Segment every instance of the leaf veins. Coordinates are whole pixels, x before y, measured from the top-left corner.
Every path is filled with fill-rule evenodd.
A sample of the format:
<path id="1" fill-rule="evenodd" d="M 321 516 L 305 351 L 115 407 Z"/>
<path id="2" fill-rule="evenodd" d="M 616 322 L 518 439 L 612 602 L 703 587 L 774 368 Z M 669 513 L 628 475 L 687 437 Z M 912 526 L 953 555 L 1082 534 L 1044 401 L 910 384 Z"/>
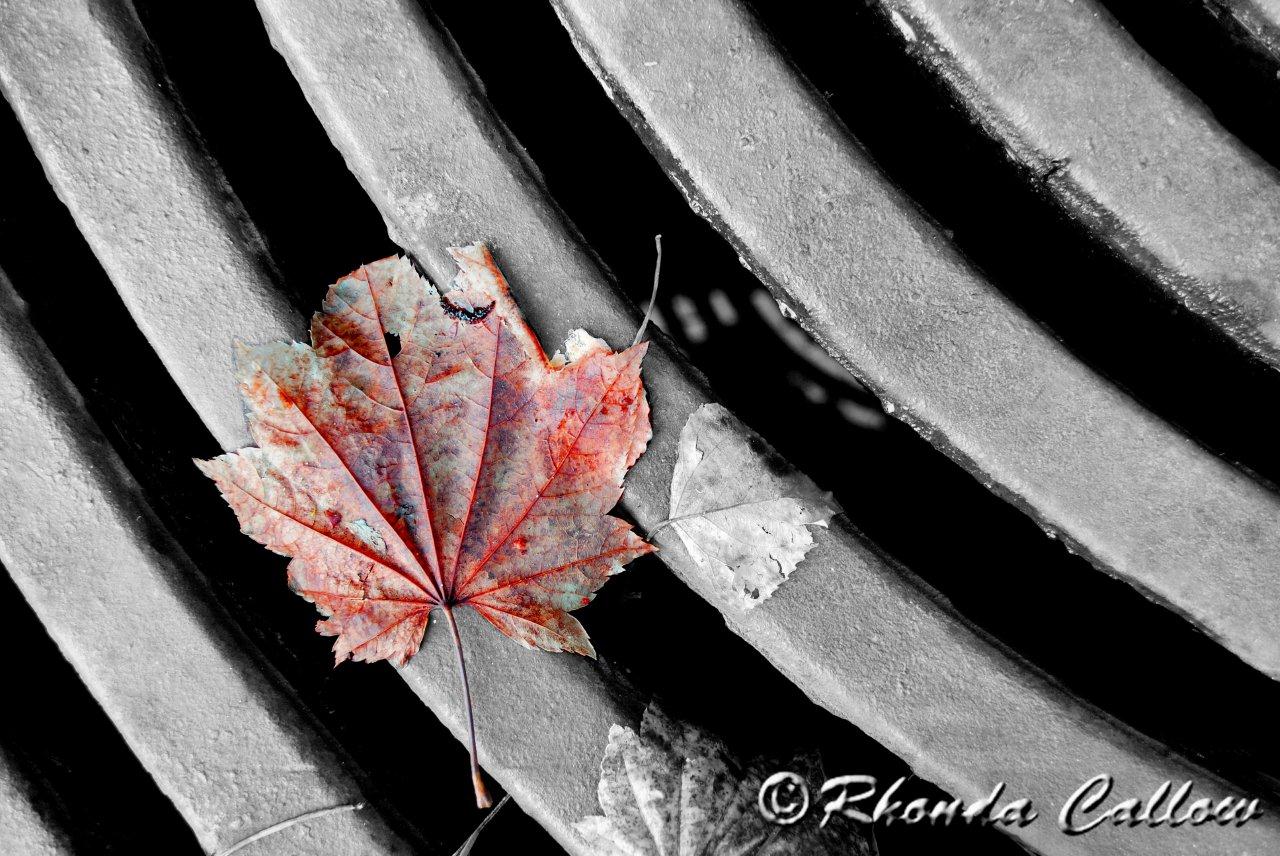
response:
<path id="1" fill-rule="evenodd" d="M 453 289 L 440 294 L 404 258 L 392 257 L 361 267 L 332 286 L 311 325 L 311 344 L 277 343 L 240 349 L 237 370 L 255 446 L 197 463 L 224 495 L 247 535 L 289 558 L 288 583 L 325 615 L 316 630 L 334 638 L 335 660 L 390 661 L 401 667 L 419 650 L 433 608 L 442 608 L 456 645 L 471 730 L 472 771 L 479 803 L 487 804 L 476 761 L 474 723 L 454 609 L 469 606 L 509 637 L 530 648 L 594 655 L 587 633 L 571 612 L 589 603 L 598 588 L 627 562 L 653 549 L 609 512 L 621 496 L 623 477 L 644 450 L 652 431 L 640 370 L 646 343 L 615 353 L 602 341 L 575 330 L 564 357 L 548 358 L 525 322 L 486 246 L 451 249 L 460 270 Z"/>

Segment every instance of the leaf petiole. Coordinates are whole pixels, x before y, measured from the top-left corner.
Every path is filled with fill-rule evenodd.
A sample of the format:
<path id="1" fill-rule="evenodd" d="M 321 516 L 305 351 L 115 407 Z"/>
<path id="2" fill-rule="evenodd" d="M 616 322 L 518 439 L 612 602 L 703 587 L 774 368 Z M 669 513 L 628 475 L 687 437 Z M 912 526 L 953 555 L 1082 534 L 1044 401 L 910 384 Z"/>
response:
<path id="1" fill-rule="evenodd" d="M 473 705 L 461 639 L 456 620 L 450 607 L 444 605 L 442 608 L 450 628 L 457 657 L 458 671 L 462 686 L 468 726 L 471 771 L 477 806 L 481 809 L 490 808 L 493 804 L 483 780 L 479 766 Z"/>
<path id="2" fill-rule="evenodd" d="M 648 306 L 633 341 L 632 346 L 638 345 L 644 334 L 655 307 L 659 285 L 662 260 L 661 234 L 657 234 L 655 238 L 656 258 L 653 279 L 653 284 L 651 296 Z"/>

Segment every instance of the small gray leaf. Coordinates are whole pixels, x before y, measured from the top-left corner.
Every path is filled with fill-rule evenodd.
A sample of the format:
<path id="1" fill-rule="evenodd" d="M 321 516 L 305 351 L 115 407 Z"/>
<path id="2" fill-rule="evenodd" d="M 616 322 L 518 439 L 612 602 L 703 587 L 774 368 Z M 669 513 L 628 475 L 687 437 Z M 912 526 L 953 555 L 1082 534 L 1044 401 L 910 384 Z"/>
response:
<path id="1" fill-rule="evenodd" d="M 724 407 L 708 403 L 695 410 L 681 431 L 677 462 L 673 471 L 669 517 L 661 526 L 672 526 L 700 569 L 720 579 L 737 594 L 739 604 L 748 609 L 769 597 L 800 563 L 814 542 L 807 526 L 824 526 L 838 510 L 829 494 L 820 490 L 808 477 L 786 464 L 757 436 L 745 430 Z M 762 448 L 774 468 L 761 476 L 758 463 Z"/>

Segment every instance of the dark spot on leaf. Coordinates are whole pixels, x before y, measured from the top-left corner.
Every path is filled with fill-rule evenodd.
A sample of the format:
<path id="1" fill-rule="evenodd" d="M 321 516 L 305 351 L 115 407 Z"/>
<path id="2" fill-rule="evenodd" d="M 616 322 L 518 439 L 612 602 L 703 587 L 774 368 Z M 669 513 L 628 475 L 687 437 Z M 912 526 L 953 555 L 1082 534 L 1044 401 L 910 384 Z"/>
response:
<path id="1" fill-rule="evenodd" d="M 452 302 L 447 295 L 442 294 L 440 298 L 440 304 L 444 311 L 453 318 L 471 323 L 478 323 L 488 316 L 494 307 L 495 303 L 491 302 L 486 306 L 471 308 L 460 306 Z"/>
<path id="2" fill-rule="evenodd" d="M 398 355 L 401 349 L 401 343 L 400 338 L 397 334 L 389 332 L 384 332 L 384 340 L 390 357 L 393 358 Z"/>

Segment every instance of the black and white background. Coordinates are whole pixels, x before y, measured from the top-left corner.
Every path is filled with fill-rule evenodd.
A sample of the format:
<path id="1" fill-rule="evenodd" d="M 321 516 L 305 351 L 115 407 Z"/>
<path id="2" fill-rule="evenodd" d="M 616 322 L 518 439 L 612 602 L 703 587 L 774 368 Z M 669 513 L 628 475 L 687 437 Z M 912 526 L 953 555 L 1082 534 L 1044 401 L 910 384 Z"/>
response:
<path id="1" fill-rule="evenodd" d="M 1279 687 L 1173 613 L 1095 569 L 897 419 L 791 320 L 711 225 L 696 215 L 582 61 L 549 4 L 435 0 L 427 12 L 452 34 L 499 116 L 538 167 L 549 191 L 630 297 L 645 302 L 653 264 L 652 235 L 662 233 L 665 252 L 658 323 L 733 411 L 837 498 L 854 528 L 948 599 L 957 614 L 1106 715 L 1271 803 L 1280 795 Z M 1275 412 L 1280 376 L 1180 309 L 1152 284 L 1152 273 L 1110 249 L 1105 226 L 1067 212 L 908 55 L 876 4 L 753 0 L 760 20 L 882 170 L 994 285 L 1081 360 L 1198 443 L 1272 489 L 1280 474 Z M 283 586 L 283 561 L 239 535 L 221 499 L 189 461 L 221 451 L 139 329 L 50 183 L 15 114 L 3 105 L 0 118 L 0 266 L 30 309 L 30 318 L 166 527 L 196 561 L 202 592 L 334 742 L 371 802 L 422 853 L 451 854 L 480 819 L 461 783 L 467 754 L 386 664 L 332 667 L 328 641 L 312 633 L 313 609 Z M 330 281 L 363 262 L 399 251 L 270 42 L 251 0 L 199 3 L 135 0 L 158 69 L 265 240 L 292 303 L 309 313 Z M 719 735 L 744 756 L 816 753 L 827 773 L 868 772 L 888 782 L 911 769 L 859 730 L 811 701 L 651 555 L 614 580 L 581 615 L 610 674 Z M 0 692 L 0 755 L 30 782 L 40 812 L 82 853 L 197 853 L 194 837 L 6 575 L 0 576 L 7 654 Z M 1279 164 L 1280 54 L 1261 55 L 1213 14 L 1219 2 L 1092 3 L 1170 73 L 1263 163 Z M 893 827 L 875 832 L 882 853 L 1021 852 L 1021 846 L 998 831 Z M 486 831 L 474 853 L 562 852 L 552 838 L 513 804 Z M 1042 3 L 989 1 L 1026 15 Z M 389 741 L 388 730 L 407 721 L 412 733 Z M 916 794 L 945 793 L 917 779 Z"/>

